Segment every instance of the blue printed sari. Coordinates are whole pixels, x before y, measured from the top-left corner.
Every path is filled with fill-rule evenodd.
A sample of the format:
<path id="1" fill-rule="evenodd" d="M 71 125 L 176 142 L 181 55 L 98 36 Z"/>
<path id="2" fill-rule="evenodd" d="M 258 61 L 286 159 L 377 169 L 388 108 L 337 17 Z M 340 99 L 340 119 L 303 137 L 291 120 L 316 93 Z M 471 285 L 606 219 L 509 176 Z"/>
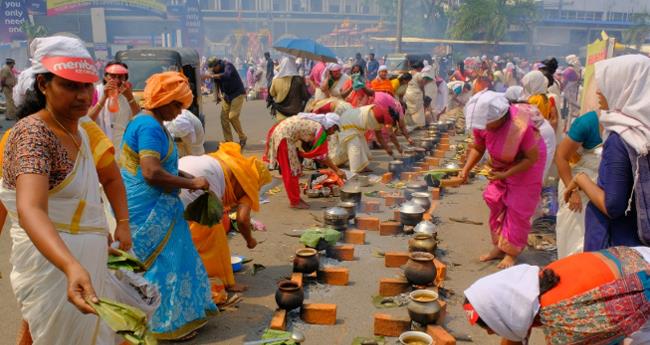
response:
<path id="1" fill-rule="evenodd" d="M 156 285 L 161 292 L 162 302 L 150 322 L 150 327 L 158 339 L 178 339 L 204 326 L 207 322 L 206 318 L 209 313 L 218 311 L 211 298 L 210 285 L 206 271 L 194 246 L 188 226 L 183 216 L 184 208 L 177 191 L 170 192 L 156 186 L 151 186 L 144 180 L 139 159 L 145 157 L 155 157 L 160 159 L 162 166 L 169 174 L 178 175 L 178 156 L 176 148 L 166 131 L 156 119 L 146 114 L 139 114 L 127 126 L 122 143 L 122 153 L 120 159 L 121 173 L 126 187 L 133 242 L 133 249 L 137 257 L 143 261 L 146 267 L 145 278 Z"/>

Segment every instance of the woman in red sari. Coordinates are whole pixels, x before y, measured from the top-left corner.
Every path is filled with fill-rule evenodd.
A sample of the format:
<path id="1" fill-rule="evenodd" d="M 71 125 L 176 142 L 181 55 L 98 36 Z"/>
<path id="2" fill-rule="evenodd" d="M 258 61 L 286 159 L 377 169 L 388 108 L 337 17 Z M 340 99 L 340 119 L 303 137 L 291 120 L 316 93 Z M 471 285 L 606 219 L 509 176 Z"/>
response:
<path id="1" fill-rule="evenodd" d="M 299 180 L 302 170 L 301 158 L 313 159 L 322 163 L 331 169 L 341 178 L 345 178 L 345 173 L 333 164 L 328 157 L 328 142 L 327 137 L 339 130 L 340 122 L 339 115 L 332 113 L 322 115 L 314 114 L 307 114 L 291 117 L 282 121 L 271 128 L 268 133 L 266 151 L 263 159 L 272 165 L 276 164 L 279 166 L 286 192 L 289 199 L 291 208 L 308 209 L 309 205 L 300 196 Z M 306 146 L 310 147 L 305 150 L 298 150 Z"/>
<path id="2" fill-rule="evenodd" d="M 356 108 L 371 104 L 375 91 L 371 88 L 370 83 L 365 80 L 362 67 L 356 63 L 351 70 L 351 78 L 344 83 L 341 95 L 346 101 Z"/>

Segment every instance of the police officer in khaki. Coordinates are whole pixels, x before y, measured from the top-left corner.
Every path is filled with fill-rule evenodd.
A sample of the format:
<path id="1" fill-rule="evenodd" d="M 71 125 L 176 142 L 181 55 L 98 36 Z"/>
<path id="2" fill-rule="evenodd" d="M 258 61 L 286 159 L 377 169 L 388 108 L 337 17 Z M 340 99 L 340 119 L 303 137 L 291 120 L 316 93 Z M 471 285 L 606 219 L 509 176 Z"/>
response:
<path id="1" fill-rule="evenodd" d="M 15 60 L 11 58 L 7 58 L 6 63 L 0 71 L 0 83 L 6 102 L 6 109 L 5 116 L 7 120 L 16 120 L 16 109 L 15 104 L 13 98 L 13 89 L 17 82 L 17 78 L 14 74 L 13 69 L 15 65 Z"/>

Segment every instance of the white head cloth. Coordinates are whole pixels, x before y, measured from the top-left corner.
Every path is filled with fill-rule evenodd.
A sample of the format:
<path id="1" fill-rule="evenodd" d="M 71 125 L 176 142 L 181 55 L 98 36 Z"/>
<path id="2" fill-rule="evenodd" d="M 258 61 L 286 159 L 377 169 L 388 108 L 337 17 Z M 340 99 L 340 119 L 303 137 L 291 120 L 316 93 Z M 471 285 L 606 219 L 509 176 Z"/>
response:
<path id="1" fill-rule="evenodd" d="M 526 95 L 531 96 L 542 94 L 546 94 L 548 86 L 548 80 L 542 72 L 536 70 L 528 73 L 522 78 L 522 84 Z"/>
<path id="2" fill-rule="evenodd" d="M 577 67 L 581 67 L 580 59 L 575 55 L 573 54 L 566 56 L 565 60 L 567 64 Z"/>
<path id="3" fill-rule="evenodd" d="M 319 114 L 311 113 L 298 113 L 297 116 L 303 119 L 308 119 L 320 123 L 326 130 L 336 125 L 340 127 L 340 118 L 338 114 L 334 113 Z"/>
<path id="4" fill-rule="evenodd" d="M 485 90 L 476 94 L 469 100 L 464 109 L 466 120 L 466 127 L 468 131 L 475 129 L 485 129 L 487 124 L 500 119 L 507 113 L 510 105 L 504 94 L 495 92 L 493 91 Z"/>
<path id="5" fill-rule="evenodd" d="M 329 79 L 330 75 L 329 76 L 330 71 L 339 71 L 343 68 L 342 67 L 340 64 L 336 63 L 328 63 L 323 71 L 321 75 L 321 80 L 325 81 Z"/>
<path id="6" fill-rule="evenodd" d="M 290 76 L 297 76 L 299 75 L 297 66 L 295 62 L 292 58 L 287 57 L 283 57 L 280 63 L 278 73 L 274 76 L 274 80 L 276 78 L 280 78 Z"/>
<path id="7" fill-rule="evenodd" d="M 75 38 L 64 36 L 52 36 L 50 37 L 35 38 L 30 45 L 31 67 L 21 72 L 16 85 L 13 90 L 13 97 L 16 107 L 21 106 L 24 102 L 26 92 L 33 89 L 36 74 L 49 72 L 41 63 L 42 59 L 47 56 L 59 56 L 85 58 L 92 58 L 85 46 L 83 42 Z"/>
<path id="8" fill-rule="evenodd" d="M 378 68 L 378 72 L 385 71 L 389 70 L 388 69 L 386 65 L 382 65 Z"/>
<path id="9" fill-rule="evenodd" d="M 517 102 L 525 100 L 523 87 L 518 85 L 514 85 L 516 86 L 510 86 L 506 91 L 504 95 L 510 102 Z"/>
<path id="10" fill-rule="evenodd" d="M 540 307 L 539 300 L 539 267 L 523 264 L 503 270 L 480 279 L 470 286 L 464 293 L 467 298 L 480 317 L 496 334 L 509 340 L 521 342 L 526 338 Z"/>
<path id="11" fill-rule="evenodd" d="M 600 122 L 606 130 L 618 133 L 624 141 L 640 155 L 647 155 L 650 143 L 650 58 L 640 55 L 628 55 L 600 61 L 595 66 L 595 77 L 599 90 L 606 98 L 610 110 L 601 112 Z"/>

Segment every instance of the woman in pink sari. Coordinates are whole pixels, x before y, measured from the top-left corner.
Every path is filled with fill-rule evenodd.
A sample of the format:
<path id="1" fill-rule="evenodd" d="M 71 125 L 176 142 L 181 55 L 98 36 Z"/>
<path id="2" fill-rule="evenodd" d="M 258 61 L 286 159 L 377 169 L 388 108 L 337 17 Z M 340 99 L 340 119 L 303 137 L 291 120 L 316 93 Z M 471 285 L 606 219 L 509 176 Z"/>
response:
<path id="1" fill-rule="evenodd" d="M 480 261 L 502 259 L 497 268 L 506 268 L 515 264 L 516 258 L 525 248 L 531 226 L 530 222 L 540 198 L 546 157 L 546 146 L 528 112 L 522 111 L 516 106 L 511 106 L 503 94 L 485 90 L 478 93 L 471 98 L 465 108 L 467 130 L 473 130 L 474 144 L 460 176 L 465 179 L 487 150 L 491 170 L 488 177 L 490 181 L 484 191 L 484 199 L 490 210 L 489 223 L 492 237 L 493 247 L 488 254 L 481 256 Z"/>

